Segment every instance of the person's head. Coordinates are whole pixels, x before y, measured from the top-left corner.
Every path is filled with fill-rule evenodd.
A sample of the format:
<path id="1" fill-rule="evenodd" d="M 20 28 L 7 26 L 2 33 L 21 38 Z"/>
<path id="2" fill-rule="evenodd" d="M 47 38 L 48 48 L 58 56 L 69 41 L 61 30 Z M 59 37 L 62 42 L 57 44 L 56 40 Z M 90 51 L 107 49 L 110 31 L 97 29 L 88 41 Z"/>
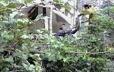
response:
<path id="1" fill-rule="evenodd" d="M 66 29 L 65 28 L 65 24 L 61 24 L 63 25 L 60 25 L 59 29 L 62 30 Z"/>
<path id="2" fill-rule="evenodd" d="M 83 7 L 86 9 L 92 8 L 91 7 L 91 5 L 87 4 L 86 3 Z"/>
<path id="3" fill-rule="evenodd" d="M 61 27 L 65 27 L 65 24 L 62 24 Z"/>

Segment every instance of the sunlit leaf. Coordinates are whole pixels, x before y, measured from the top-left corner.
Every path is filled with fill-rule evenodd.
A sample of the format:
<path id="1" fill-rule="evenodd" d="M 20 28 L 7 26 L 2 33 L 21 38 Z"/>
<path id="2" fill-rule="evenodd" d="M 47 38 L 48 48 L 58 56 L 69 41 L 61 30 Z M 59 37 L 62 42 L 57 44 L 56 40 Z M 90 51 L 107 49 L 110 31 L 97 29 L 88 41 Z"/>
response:
<path id="1" fill-rule="evenodd" d="M 6 6 L 9 8 L 15 8 L 21 5 L 20 3 L 11 3 Z"/>
<path id="2" fill-rule="evenodd" d="M 24 0 L 25 3 L 29 3 L 33 0 Z"/>

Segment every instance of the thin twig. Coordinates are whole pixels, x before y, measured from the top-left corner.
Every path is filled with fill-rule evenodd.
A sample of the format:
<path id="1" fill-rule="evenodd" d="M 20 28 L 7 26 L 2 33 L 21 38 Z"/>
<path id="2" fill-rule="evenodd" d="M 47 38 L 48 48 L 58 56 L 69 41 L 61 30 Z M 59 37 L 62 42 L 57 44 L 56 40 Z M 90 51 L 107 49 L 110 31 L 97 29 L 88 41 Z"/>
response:
<path id="1" fill-rule="evenodd" d="M 75 52 L 73 51 L 68 53 L 80 54 L 99 54 L 110 53 L 112 51 L 108 51 L 100 52 Z"/>

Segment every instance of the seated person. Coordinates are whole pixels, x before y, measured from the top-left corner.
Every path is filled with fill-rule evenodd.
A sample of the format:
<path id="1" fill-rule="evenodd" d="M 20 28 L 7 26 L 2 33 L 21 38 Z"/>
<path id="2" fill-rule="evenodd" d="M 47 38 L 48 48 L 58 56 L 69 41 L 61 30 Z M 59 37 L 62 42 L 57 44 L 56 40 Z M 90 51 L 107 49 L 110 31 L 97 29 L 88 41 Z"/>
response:
<path id="1" fill-rule="evenodd" d="M 64 27 L 65 29 L 65 24 L 62 24 L 59 29 L 57 33 L 56 32 L 55 36 L 63 36 L 63 38 L 66 34 L 70 35 L 68 34 L 75 34 L 79 29 L 75 27 L 69 30 L 65 30 Z"/>

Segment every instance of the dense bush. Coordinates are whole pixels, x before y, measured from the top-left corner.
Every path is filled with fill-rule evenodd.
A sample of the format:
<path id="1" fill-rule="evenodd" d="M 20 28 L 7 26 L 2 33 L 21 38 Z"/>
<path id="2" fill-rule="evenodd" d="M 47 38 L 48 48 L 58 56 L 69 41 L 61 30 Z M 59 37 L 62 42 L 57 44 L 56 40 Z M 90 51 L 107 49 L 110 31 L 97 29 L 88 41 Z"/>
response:
<path id="1" fill-rule="evenodd" d="M 34 51 L 34 47 L 35 41 L 32 40 L 32 35 L 28 33 L 30 32 L 29 29 L 28 24 L 32 23 L 31 22 L 29 19 L 25 18 L 19 18 L 20 14 L 17 10 L 16 12 L 16 8 L 17 8 L 24 4 L 22 3 L 21 3 L 15 0 L 1 0 L 0 3 L 0 10 L 1 8 L 0 13 L 0 66 L 1 64 L 0 68 L 0 72 L 26 72 L 24 71 L 31 72 L 40 72 L 41 70 L 40 62 L 40 58 L 38 53 L 32 52 Z M 25 0 L 25 2 L 27 2 L 30 0 Z"/>

